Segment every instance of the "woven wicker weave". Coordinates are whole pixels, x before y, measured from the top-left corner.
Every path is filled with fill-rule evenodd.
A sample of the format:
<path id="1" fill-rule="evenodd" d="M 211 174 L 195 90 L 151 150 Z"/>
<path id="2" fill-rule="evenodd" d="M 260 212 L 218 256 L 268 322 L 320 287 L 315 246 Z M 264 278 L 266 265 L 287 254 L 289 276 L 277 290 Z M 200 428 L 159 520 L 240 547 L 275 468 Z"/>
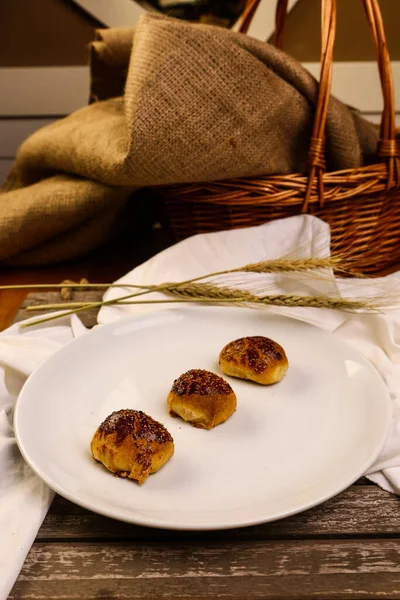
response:
<path id="1" fill-rule="evenodd" d="M 331 85 L 336 19 L 336 0 L 322 0 L 322 38 L 321 71 L 318 100 L 309 153 L 309 176 L 298 174 L 229 180 L 199 184 L 184 184 L 163 188 L 162 192 L 169 221 L 177 239 L 182 239 L 193 234 L 255 225 L 276 219 L 303 213 L 314 214 L 330 224 L 335 250 L 350 257 L 355 268 L 367 274 L 375 274 L 400 261 L 400 178 L 399 149 L 396 141 L 394 95 L 391 67 L 378 0 L 362 0 L 376 49 L 384 102 L 380 134 L 376 157 L 376 164 L 361 168 L 325 173 L 324 131 Z M 276 45 L 282 48 L 287 0 L 278 0 L 276 15 Z M 243 16 L 241 31 L 246 32 L 260 0 L 250 0 Z"/>

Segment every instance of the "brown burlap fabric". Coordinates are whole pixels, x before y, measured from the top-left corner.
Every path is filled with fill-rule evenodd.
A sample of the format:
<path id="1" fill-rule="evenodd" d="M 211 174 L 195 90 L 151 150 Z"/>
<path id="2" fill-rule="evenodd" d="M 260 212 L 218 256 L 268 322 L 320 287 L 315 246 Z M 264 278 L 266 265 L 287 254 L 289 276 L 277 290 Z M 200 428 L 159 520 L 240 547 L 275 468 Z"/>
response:
<path id="1" fill-rule="evenodd" d="M 272 46 L 241 34 L 210 26 L 193 24 L 149 14 L 142 17 L 136 28 L 101 31 L 91 49 L 91 105 L 35 133 L 20 148 L 8 187 L 0 196 L 0 264 L 42 264 L 70 258 L 95 247 L 116 231 L 124 206 L 137 188 L 165 184 L 306 171 L 307 157 L 317 93 L 317 82 L 299 63 Z M 378 133 L 375 127 L 361 118 L 358 113 L 332 97 L 329 108 L 326 132 L 327 165 L 329 170 L 357 167 L 371 161 L 375 152 Z"/>

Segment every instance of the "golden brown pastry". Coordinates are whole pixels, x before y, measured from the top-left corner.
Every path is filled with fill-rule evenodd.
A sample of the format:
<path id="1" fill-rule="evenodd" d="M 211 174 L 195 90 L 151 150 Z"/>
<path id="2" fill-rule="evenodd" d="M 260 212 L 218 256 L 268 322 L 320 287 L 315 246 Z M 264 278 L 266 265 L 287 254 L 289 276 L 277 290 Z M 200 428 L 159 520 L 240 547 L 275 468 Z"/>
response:
<path id="1" fill-rule="evenodd" d="M 284 377 L 289 365 L 284 349 L 276 342 L 266 337 L 258 336 L 239 338 L 227 344 L 222 350 L 219 357 L 219 364 L 221 369 L 225 374 L 244 379 L 251 380 L 264 385 L 270 385 L 278 382 Z"/>
<path id="2" fill-rule="evenodd" d="M 194 369 L 188 371 L 175 380 L 167 399 L 170 415 L 178 416 L 196 427 L 210 429 L 223 422 L 236 411 L 236 396 L 230 385 L 221 377 L 209 371 L 200 369 Z"/>
<path id="3" fill-rule="evenodd" d="M 130 409 L 115 411 L 103 421 L 95 433 L 91 443 L 91 451 L 94 459 L 100 462 L 109 470 L 116 475 L 136 480 L 142 485 L 149 475 L 159 470 L 171 457 L 174 452 L 174 445 L 172 437 L 164 426 L 143 412 Z"/>

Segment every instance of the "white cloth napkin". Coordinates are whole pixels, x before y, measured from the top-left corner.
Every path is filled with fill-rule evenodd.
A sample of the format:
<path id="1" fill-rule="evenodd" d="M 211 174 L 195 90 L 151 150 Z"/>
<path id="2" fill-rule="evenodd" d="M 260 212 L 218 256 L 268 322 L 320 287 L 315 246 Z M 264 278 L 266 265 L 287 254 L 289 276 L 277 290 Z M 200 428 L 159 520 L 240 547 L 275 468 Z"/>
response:
<path id="1" fill-rule="evenodd" d="M 53 498 L 53 494 L 39 478 L 32 473 L 19 454 L 12 429 L 13 408 L 18 394 L 27 377 L 40 363 L 82 331 L 76 318 L 24 329 L 17 324 L 0 334 L 0 493 L 0 600 L 5 600 L 8 595 Z M 329 227 L 321 221 L 311 216 L 298 216 L 258 227 L 194 236 L 164 251 L 120 279 L 121 288 L 110 288 L 105 295 L 105 300 L 130 292 L 122 284 L 151 284 L 184 279 L 269 258 L 284 256 L 329 256 Z M 379 370 L 390 392 L 393 403 L 393 422 L 388 440 L 378 459 L 368 473 L 368 477 L 390 492 L 400 493 L 400 310 L 384 314 L 358 315 L 318 309 L 267 308 L 309 322 L 340 336 L 364 354 Z M 330 272 L 323 278 L 313 278 L 296 275 L 272 275 L 268 277 L 268 293 L 341 293 L 349 297 L 378 293 L 388 296 L 400 282 L 398 274 L 370 282 L 336 279 Z M 154 305 L 131 305 L 102 307 L 98 319 L 100 324 L 111 322 L 124 316 L 169 308 L 168 304 Z M 236 276 L 232 275 L 233 284 Z"/>
<path id="2" fill-rule="evenodd" d="M 33 326 L 28 329 L 21 329 L 18 323 L 0 334 L 0 532 L 0 600 L 5 600 L 8 596 L 51 503 L 54 493 L 32 472 L 19 453 L 13 432 L 13 412 L 16 399 L 26 379 L 38 365 L 74 337 L 74 331 L 71 325 L 71 320 L 61 319 L 55 327 L 52 321 L 50 325 Z"/>

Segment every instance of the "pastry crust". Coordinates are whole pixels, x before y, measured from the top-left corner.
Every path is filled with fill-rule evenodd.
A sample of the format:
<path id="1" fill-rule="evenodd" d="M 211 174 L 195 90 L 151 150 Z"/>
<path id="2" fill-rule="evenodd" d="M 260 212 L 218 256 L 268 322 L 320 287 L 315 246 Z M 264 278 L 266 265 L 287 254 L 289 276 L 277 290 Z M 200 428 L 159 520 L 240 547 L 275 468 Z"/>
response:
<path id="1" fill-rule="evenodd" d="M 194 369 L 188 371 L 175 380 L 167 399 L 170 415 L 178 416 L 196 427 L 210 429 L 223 422 L 231 416 L 236 409 L 237 402 L 235 394 L 228 382 L 216 374 L 202 369 Z"/>
<path id="2" fill-rule="evenodd" d="M 94 434 L 91 444 L 92 457 L 103 464 L 106 468 L 117 476 L 130 478 L 142 484 L 150 474 L 159 470 L 171 457 L 174 452 L 174 445 L 172 437 L 164 426 L 143 412 L 130 409 L 125 409 L 114 412 L 103 421 Z"/>
<path id="3" fill-rule="evenodd" d="M 225 374 L 244 379 L 251 380 L 264 385 L 270 385 L 278 382 L 284 377 L 289 365 L 284 349 L 276 342 L 266 337 L 258 336 L 239 338 L 227 344 L 222 350 L 219 357 L 219 364 L 221 369 Z"/>

